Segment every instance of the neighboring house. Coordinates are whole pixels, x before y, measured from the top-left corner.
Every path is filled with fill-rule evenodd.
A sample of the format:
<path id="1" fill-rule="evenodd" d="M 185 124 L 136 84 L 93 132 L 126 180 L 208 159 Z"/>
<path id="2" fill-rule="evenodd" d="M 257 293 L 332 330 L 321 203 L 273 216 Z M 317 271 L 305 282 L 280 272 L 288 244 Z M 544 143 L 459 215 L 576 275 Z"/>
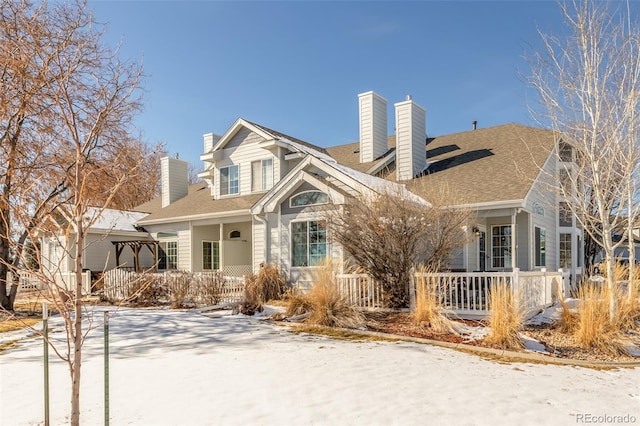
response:
<path id="1" fill-rule="evenodd" d="M 116 267 L 116 254 L 114 242 L 119 241 L 152 241 L 149 235 L 136 226 L 136 222 L 146 216 L 146 213 L 108 209 L 101 209 L 90 207 L 86 214 L 85 222 L 91 225 L 88 230 L 84 242 L 82 262 L 84 270 L 99 272 Z M 47 271 L 65 274 L 75 271 L 75 238 L 76 230 L 67 211 L 64 207 L 60 207 L 52 217 L 53 229 L 59 231 L 41 237 L 42 268 Z M 150 250 L 140 256 L 145 264 L 152 265 L 152 253 Z M 126 263 L 122 266 L 132 267 L 135 265 Z"/>
<path id="2" fill-rule="evenodd" d="M 456 134 L 427 138 L 425 122 L 425 110 L 410 98 L 395 104 L 396 136 L 387 136 L 387 100 L 372 92 L 359 94 L 360 142 L 327 148 L 319 147 L 240 118 L 221 136 L 204 134 L 204 171 L 198 175 L 204 182 L 187 186 L 187 162 L 172 158 L 162 158 L 162 196 L 135 209 L 149 214 L 136 220 L 136 226 L 143 229 L 140 240 L 150 238 L 159 244 L 160 269 L 178 269 L 192 271 L 220 270 L 229 275 L 240 275 L 255 271 L 264 263 L 273 263 L 281 267 L 290 280 L 304 286 L 310 283 L 313 266 L 328 256 L 342 261 L 345 255 L 339 246 L 328 241 L 324 211 L 352 201 L 358 195 L 402 191 L 406 196 L 425 197 L 420 188 L 446 183 L 462 196 L 464 206 L 478 211 L 475 224 L 467 230 L 474 238 L 455 257 L 449 269 L 463 271 L 554 270 L 565 268 L 574 276 L 582 274 L 582 231 L 570 215 L 561 214 L 562 201 L 550 188 L 560 174 L 561 166 L 553 151 L 559 147 L 554 132 L 512 124 L 473 130 Z M 563 144 L 561 161 L 571 165 L 573 152 Z"/>

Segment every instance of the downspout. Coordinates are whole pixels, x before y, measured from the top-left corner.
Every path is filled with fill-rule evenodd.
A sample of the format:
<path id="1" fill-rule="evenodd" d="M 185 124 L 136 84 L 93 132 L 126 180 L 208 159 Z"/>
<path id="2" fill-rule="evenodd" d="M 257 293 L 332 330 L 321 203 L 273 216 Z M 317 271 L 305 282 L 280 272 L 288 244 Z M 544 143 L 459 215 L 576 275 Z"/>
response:
<path id="1" fill-rule="evenodd" d="M 267 252 L 268 240 L 267 242 L 268 236 L 268 223 L 266 219 L 267 218 L 261 217 L 262 216 L 256 214 L 255 217 L 257 220 L 263 224 L 263 234 L 264 232 L 263 239 L 264 243 L 263 250 L 263 261 L 261 262 L 267 263 L 267 256 L 268 250 Z"/>

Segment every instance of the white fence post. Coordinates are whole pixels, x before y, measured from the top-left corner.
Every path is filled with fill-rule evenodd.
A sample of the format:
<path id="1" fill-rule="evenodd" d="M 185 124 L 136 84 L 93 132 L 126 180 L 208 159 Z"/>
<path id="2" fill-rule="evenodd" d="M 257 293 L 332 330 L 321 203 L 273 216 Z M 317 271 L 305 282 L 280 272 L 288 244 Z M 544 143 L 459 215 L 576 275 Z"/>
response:
<path id="1" fill-rule="evenodd" d="M 512 277 L 512 291 L 516 294 L 519 288 L 519 272 L 520 272 L 519 268 L 513 268 Z"/>

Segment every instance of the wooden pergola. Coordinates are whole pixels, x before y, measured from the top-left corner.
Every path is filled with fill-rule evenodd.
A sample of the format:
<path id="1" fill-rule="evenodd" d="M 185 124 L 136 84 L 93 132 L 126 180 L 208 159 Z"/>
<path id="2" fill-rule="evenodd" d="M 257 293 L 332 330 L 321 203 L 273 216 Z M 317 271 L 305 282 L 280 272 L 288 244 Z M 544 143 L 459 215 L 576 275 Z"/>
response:
<path id="1" fill-rule="evenodd" d="M 120 267 L 120 257 L 125 247 L 131 248 L 134 260 L 134 268 L 136 272 L 140 272 L 140 261 L 139 263 L 140 252 L 143 247 L 147 247 L 153 255 L 153 268 L 155 269 L 158 264 L 158 253 L 159 241 L 150 241 L 132 240 L 130 241 L 112 241 L 116 249 L 116 268 Z"/>

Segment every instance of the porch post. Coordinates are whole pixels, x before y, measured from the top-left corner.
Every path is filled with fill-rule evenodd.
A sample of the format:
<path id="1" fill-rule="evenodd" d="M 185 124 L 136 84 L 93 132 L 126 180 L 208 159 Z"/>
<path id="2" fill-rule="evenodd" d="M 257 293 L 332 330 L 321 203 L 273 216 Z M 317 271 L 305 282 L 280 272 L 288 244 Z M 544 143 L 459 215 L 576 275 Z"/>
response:
<path id="1" fill-rule="evenodd" d="M 224 264 L 225 266 L 224 257 L 224 249 L 223 245 L 224 237 L 224 224 L 220 222 L 219 229 L 220 233 L 219 234 L 219 266 L 221 271 L 224 271 Z"/>
<path id="2" fill-rule="evenodd" d="M 514 209 L 512 214 L 511 221 L 511 266 L 514 272 L 517 266 L 516 254 L 517 256 L 516 247 L 517 247 L 516 242 L 516 216 L 518 210 Z"/>

